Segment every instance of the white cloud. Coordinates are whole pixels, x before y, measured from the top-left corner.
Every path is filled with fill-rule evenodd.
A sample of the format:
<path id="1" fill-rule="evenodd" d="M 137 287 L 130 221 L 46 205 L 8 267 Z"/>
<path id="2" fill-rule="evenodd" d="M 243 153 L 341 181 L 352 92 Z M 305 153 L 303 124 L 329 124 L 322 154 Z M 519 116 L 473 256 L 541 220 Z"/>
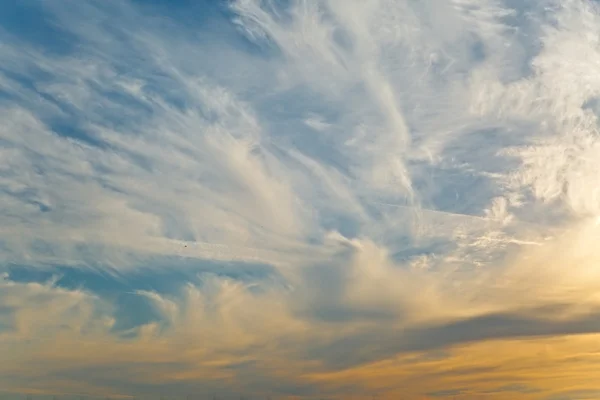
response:
<path id="1" fill-rule="evenodd" d="M 43 10 L 83 45 L 66 54 L 55 54 L 11 37 L 0 48 L 0 91 L 0 264 L 102 266 L 119 270 L 147 266 L 160 268 L 159 257 L 253 261 L 276 266 L 286 281 L 286 288 L 261 286 L 261 296 L 237 282 L 215 278 L 185 289 L 179 299 L 152 292 L 137 293 L 153 302 L 169 327 L 144 326 L 140 341 L 158 345 L 151 357 L 195 364 L 197 373 L 226 374 L 212 366 L 229 363 L 240 350 L 252 362 L 263 349 L 272 358 L 259 360 L 267 377 L 288 357 L 317 370 L 337 360 L 359 363 L 331 349 L 341 337 L 359 345 L 370 335 L 380 335 L 389 354 L 451 341 L 434 336 L 452 324 L 478 324 L 486 318 L 505 318 L 516 336 L 532 332 L 527 323 L 539 323 L 541 333 L 566 332 L 562 322 L 597 312 L 597 226 L 600 177 L 597 117 L 600 13 L 596 4 L 587 0 L 541 1 L 524 11 L 501 1 L 386 1 L 296 0 L 283 4 L 254 0 L 231 1 L 238 29 L 258 46 L 253 47 L 225 28 L 180 26 L 166 18 L 152 18 L 126 1 L 44 3 Z M 94 325 L 92 338 L 115 347 L 99 361 L 106 362 L 126 347 L 110 334 L 111 305 L 80 291 L 69 292 L 45 285 L 20 285 L 2 282 L 6 305 L 17 308 L 19 335 L 61 331 L 53 321 L 65 322 L 74 341 L 99 307 L 107 325 Z M 178 344 L 197 337 L 215 346 L 194 348 L 181 359 L 174 357 Z M 52 319 L 35 310 L 37 292 L 51 293 Z M 539 322 L 547 307 L 560 307 L 551 326 Z M 320 353 L 308 362 L 292 350 Z M 435 332 L 419 341 L 413 335 L 428 329 Z M 140 354 L 135 344 L 122 357 Z M 580 334 L 590 326 L 577 319 Z M 484 328 L 473 340 L 488 339 Z M 368 346 L 374 358 L 383 354 Z"/>

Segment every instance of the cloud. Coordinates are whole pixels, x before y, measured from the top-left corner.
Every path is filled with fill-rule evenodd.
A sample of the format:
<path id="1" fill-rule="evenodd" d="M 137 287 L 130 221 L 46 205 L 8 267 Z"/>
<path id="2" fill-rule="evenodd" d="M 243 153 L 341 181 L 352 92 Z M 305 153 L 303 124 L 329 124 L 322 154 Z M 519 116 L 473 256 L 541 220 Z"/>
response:
<path id="1" fill-rule="evenodd" d="M 521 393 L 535 393 L 539 392 L 539 389 L 528 387 L 527 385 L 517 384 L 510 384 L 512 385 L 507 385 L 499 387 L 495 389 L 488 391 L 488 393 L 508 392 Z"/>
<path id="2" fill-rule="evenodd" d="M 457 376 L 471 377 L 469 393 L 487 390 L 485 384 L 496 373 L 495 383 L 504 381 L 498 369 L 509 370 L 522 361 L 499 358 L 497 362 L 492 354 L 504 343 L 506 355 L 531 344 L 531 340 L 543 341 L 564 337 L 565 343 L 545 346 L 562 350 L 552 357 L 551 367 L 593 368 L 594 350 L 588 346 L 598 333 L 598 302 L 591 297 L 581 303 L 586 294 L 582 282 L 575 286 L 580 292 L 572 294 L 567 286 L 562 293 L 555 284 L 552 296 L 541 287 L 527 285 L 528 280 L 513 280 L 506 286 L 482 282 L 477 289 L 489 294 L 488 298 L 475 301 L 477 293 L 458 289 L 450 290 L 442 281 L 420 278 L 421 271 L 395 271 L 399 274 L 394 280 L 384 257 L 376 258 L 377 249 L 367 244 L 354 243 L 349 261 L 339 263 L 353 268 L 337 269 L 338 275 L 329 280 L 322 278 L 333 267 L 309 270 L 291 288 L 273 286 L 267 282 L 248 283 L 204 273 L 196 283 L 187 283 L 170 295 L 142 289 L 132 294 L 144 299 L 154 311 L 154 317 L 131 325 L 118 336 L 114 331 L 122 306 L 86 291 L 62 289 L 51 281 L 45 284 L 17 283 L 6 279 L 2 288 L 2 303 L 11 308 L 12 319 L 18 322 L 0 338 L 4 354 L 12 354 L 15 362 L 4 366 L 3 375 L 17 380 L 9 386 L 17 389 L 60 390 L 64 393 L 80 393 L 85 389 L 99 395 L 137 392 L 168 391 L 182 395 L 189 391 L 229 393 L 286 394 L 289 386 L 292 393 L 328 393 L 343 396 L 348 380 L 338 381 L 336 374 L 358 374 L 353 391 L 367 395 L 375 383 L 368 380 L 371 374 L 397 358 L 397 366 L 385 368 L 376 386 L 389 395 L 402 386 L 382 377 L 399 375 L 409 380 L 419 378 L 420 386 L 411 385 L 416 395 L 427 387 L 444 387 L 449 373 L 456 385 L 465 385 Z M 582 355 L 580 361 L 563 357 L 577 354 L 568 348 L 571 335 L 591 335 L 590 339 L 576 347 Z M 528 374 L 540 375 L 530 358 L 517 376 L 529 383 Z M 556 254 L 563 245 L 551 242 L 549 260 L 561 262 Z M 543 280 L 547 271 L 537 268 L 531 280 Z M 450 353 L 433 357 L 427 355 L 438 349 L 446 349 Z M 549 394 L 554 387 L 545 384 L 539 393 Z M 510 279 L 510 269 L 505 268 L 499 279 Z M 534 347 L 525 357 L 540 358 Z M 480 344 L 490 346 L 484 353 L 476 349 Z M 575 372 L 584 383 L 587 375 Z M 26 351 L 24 343 L 37 344 Z M 43 376 L 35 385 L 25 384 Z M 50 315 L 41 304 L 51 307 Z M 425 367 L 430 371 L 419 377 Z M 472 354 L 467 360 L 460 354 Z"/>
<path id="3" fill-rule="evenodd" d="M 436 397 L 450 397 L 459 395 L 463 393 L 461 390 L 441 390 L 443 391 L 439 391 L 428 393 L 429 396 Z"/>
<path id="4" fill-rule="evenodd" d="M 564 392 L 560 395 L 555 395 L 547 398 L 550 399 L 566 399 L 564 400 L 571 399 L 590 399 L 596 397 L 600 391 L 595 389 L 590 389 L 588 390 L 584 390 L 568 391 Z"/>
<path id="5" fill-rule="evenodd" d="M 0 283 L 0 350 L 12 361 L 0 367 L 0 385 L 11 390 L 116 395 L 205 390 L 234 396 L 241 393 L 344 397 L 350 393 L 395 396 L 403 382 L 411 398 L 430 393 L 470 396 L 532 386 L 541 391 L 519 391 L 524 399 L 556 395 L 559 383 L 580 391 L 588 387 L 598 354 L 589 347 L 598 333 L 599 239 L 597 114 L 600 13 L 596 4 L 588 0 L 544 1 L 525 6 L 511 1 L 276 1 L 238 0 L 199 10 L 205 17 L 182 16 L 181 9 L 117 1 L 71 1 L 54 3 L 29 1 L 40 16 L 37 28 L 57 38 L 50 47 L 37 36 L 0 21 L 2 35 L 0 81 L 0 268 L 8 273 Z M 533 361 L 544 364 L 545 346 L 558 346 L 542 369 L 557 379 L 543 383 Z M 529 344 L 541 343 L 536 351 L 511 359 L 506 355 Z M 559 377 L 559 367 L 572 368 Z"/>

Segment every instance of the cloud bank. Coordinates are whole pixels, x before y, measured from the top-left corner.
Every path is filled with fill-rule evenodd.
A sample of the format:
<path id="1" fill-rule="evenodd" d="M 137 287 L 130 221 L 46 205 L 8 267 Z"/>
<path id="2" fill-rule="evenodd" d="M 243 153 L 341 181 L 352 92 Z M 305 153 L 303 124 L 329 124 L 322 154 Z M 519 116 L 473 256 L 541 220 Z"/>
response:
<path id="1" fill-rule="evenodd" d="M 597 391 L 598 335 L 600 328 L 600 240 L 598 111 L 600 10 L 593 0 L 539 1 L 535 4 L 495 0 L 399 1 L 385 0 L 238 0 L 210 3 L 70 0 L 55 2 L 28 0 L 17 6 L 3 5 L 7 15 L 22 15 L 30 30 L 3 19 L 0 24 L 0 205 L 0 353 L 7 362 L 0 366 L 0 389 L 13 393 L 110 396 L 176 395 L 260 396 L 420 398 L 592 398 Z"/>

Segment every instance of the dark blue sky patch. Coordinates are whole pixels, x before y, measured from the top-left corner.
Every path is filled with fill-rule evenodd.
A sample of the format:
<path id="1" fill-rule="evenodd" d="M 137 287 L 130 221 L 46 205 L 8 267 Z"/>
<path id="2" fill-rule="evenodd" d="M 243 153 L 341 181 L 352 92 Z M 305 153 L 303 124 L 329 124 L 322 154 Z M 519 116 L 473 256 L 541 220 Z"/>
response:
<path id="1" fill-rule="evenodd" d="M 26 66 L 18 65 L 6 65 L 0 66 L 0 73 L 5 79 L 9 81 L 18 89 L 19 93 L 17 94 L 0 89 L 0 93 L 4 96 L 5 100 L 9 100 L 13 103 L 28 106 L 33 99 L 40 99 L 68 114 L 69 112 L 65 104 L 58 100 L 53 96 L 39 89 L 39 85 L 53 81 L 55 78 L 46 71 L 28 63 Z M 45 117 L 43 110 L 38 110 L 39 117 Z"/>
<path id="2" fill-rule="evenodd" d="M 131 2 L 136 5 L 139 9 L 151 15 L 157 15 L 170 18 L 187 28 L 191 28 L 211 23 L 216 19 L 222 18 L 228 15 L 227 10 L 227 6 L 230 0 L 154 0 L 150 1 L 144 0 L 132 0 Z"/>
<path id="3" fill-rule="evenodd" d="M 73 290 L 83 289 L 96 294 L 105 294 L 118 292 L 130 289 L 121 279 L 102 270 L 81 269 L 75 268 L 57 266 L 44 268 L 39 268 L 20 265 L 12 265 L 8 267 L 8 280 L 20 283 L 45 283 L 57 278 L 55 285 L 64 289 Z"/>
<path id="4" fill-rule="evenodd" d="M 4 68 L 0 68 L 0 73 L 7 79 L 13 81 L 16 85 L 22 89 L 23 96 L 18 97 L 12 93 L 4 92 L 5 99 L 14 105 L 18 104 L 25 107 L 30 106 L 29 102 L 37 98 L 43 100 L 48 106 L 45 110 L 50 110 L 53 106 L 57 112 L 44 112 L 42 108 L 37 116 L 41 122 L 45 124 L 55 134 L 77 140 L 87 144 L 99 147 L 104 147 L 104 143 L 97 139 L 86 129 L 86 125 L 89 121 L 89 117 L 84 117 L 79 110 L 52 94 L 48 93 L 39 87 L 52 80 L 45 71 L 33 68 L 28 71 L 15 71 Z M 129 104 L 127 110 L 133 105 Z"/>
<path id="5" fill-rule="evenodd" d="M 321 226 L 324 230 L 329 231 L 336 231 L 345 237 L 351 239 L 358 237 L 360 233 L 361 227 L 361 223 L 351 216 L 350 215 L 338 213 L 338 215 L 334 212 L 324 214 L 321 221 Z"/>
<path id="6" fill-rule="evenodd" d="M 151 1 L 137 0 L 131 0 L 137 9 L 150 18 L 155 26 L 170 32 L 170 34 L 186 34 L 188 39 L 199 40 L 206 42 L 215 41 L 227 46 L 233 46 L 236 50 L 248 55 L 255 55 L 259 54 L 268 57 L 278 54 L 278 50 L 268 42 L 256 42 L 251 40 L 242 32 L 238 28 L 235 21 L 238 16 L 231 9 L 232 0 L 155 0 Z M 238 69 L 244 66 L 238 65 Z"/>
<path id="7" fill-rule="evenodd" d="M 140 326 L 152 323 L 160 323 L 163 319 L 151 301 L 147 297 L 132 293 L 120 293 L 115 303 L 116 309 L 114 316 L 115 320 L 112 330 L 116 334 L 127 332 Z"/>
<path id="8" fill-rule="evenodd" d="M 271 285 L 273 279 L 277 279 L 271 267 L 267 266 L 232 263 L 200 262 L 196 260 L 193 265 L 166 268 L 142 269 L 127 272 L 107 271 L 103 269 L 83 269 L 58 266 L 44 269 L 24 266 L 9 266 L 8 271 L 8 280 L 21 283 L 46 283 L 54 280 L 54 286 L 70 290 L 83 290 L 97 295 L 115 305 L 115 324 L 111 330 L 115 334 L 125 339 L 136 338 L 136 328 L 149 323 L 157 323 L 165 329 L 167 322 L 157 309 L 151 299 L 136 293 L 138 291 L 149 291 L 172 298 L 183 300 L 182 287 L 190 282 L 201 289 L 205 283 L 203 279 L 205 274 L 245 282 L 258 282 L 259 286 L 253 290 L 258 295 L 261 291 L 261 283 Z"/>
<path id="9" fill-rule="evenodd" d="M 0 27 L 11 35 L 19 38 L 19 40 L 35 46 L 50 54 L 62 55 L 70 53 L 73 49 L 77 42 L 76 38 L 68 32 L 62 29 L 52 19 L 40 4 L 40 0 L 22 0 L 20 1 L 3 1 L 0 7 Z"/>
<path id="10" fill-rule="evenodd" d="M 3 190 L 3 194 L 7 196 L 13 197 L 17 201 L 35 206 L 37 208 L 42 212 L 48 212 L 52 210 L 52 206 L 40 196 L 37 190 L 33 189 L 26 189 L 17 191 L 13 191 L 9 189 L 0 187 L 0 189 Z"/>
<path id="11" fill-rule="evenodd" d="M 98 139 L 77 122 L 83 122 L 79 117 L 72 115 L 70 119 L 68 117 L 54 118 L 50 118 L 46 120 L 48 127 L 56 134 L 60 136 L 69 138 L 85 144 L 101 148 L 107 148 L 106 144 L 102 141 Z"/>
<path id="12" fill-rule="evenodd" d="M 171 295 L 179 294 L 182 286 L 190 282 L 202 286 L 201 274 L 208 274 L 245 282 L 258 282 L 277 279 L 278 275 L 273 267 L 266 265 L 230 262 L 200 261 L 195 259 L 177 259 L 165 257 L 161 260 L 154 260 L 154 268 L 143 268 L 124 272 L 112 271 L 104 269 L 76 268 L 59 266 L 43 269 L 21 265 L 12 265 L 8 267 L 8 280 L 23 283 L 31 282 L 44 283 L 57 276 L 56 286 L 71 290 L 82 289 L 103 296 L 113 296 L 123 293 L 141 290 L 156 292 L 160 294 Z"/>

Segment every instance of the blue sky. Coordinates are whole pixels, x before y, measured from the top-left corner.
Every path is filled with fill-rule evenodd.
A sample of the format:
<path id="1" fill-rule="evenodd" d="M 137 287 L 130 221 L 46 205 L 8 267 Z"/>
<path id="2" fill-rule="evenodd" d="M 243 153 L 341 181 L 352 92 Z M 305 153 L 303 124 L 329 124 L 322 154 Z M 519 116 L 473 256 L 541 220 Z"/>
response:
<path id="1" fill-rule="evenodd" d="M 505 0 L 176 0 L 21 0 L 0 4 L 0 358 L 12 360 L 0 366 L 0 390 L 8 399 L 20 394 L 103 397 L 204 394 L 315 398 L 319 397 L 444 398 L 592 399 L 600 390 L 597 379 L 600 302 L 597 240 L 600 235 L 600 146 L 598 126 L 600 8 L 591 0 L 521 2 Z"/>

